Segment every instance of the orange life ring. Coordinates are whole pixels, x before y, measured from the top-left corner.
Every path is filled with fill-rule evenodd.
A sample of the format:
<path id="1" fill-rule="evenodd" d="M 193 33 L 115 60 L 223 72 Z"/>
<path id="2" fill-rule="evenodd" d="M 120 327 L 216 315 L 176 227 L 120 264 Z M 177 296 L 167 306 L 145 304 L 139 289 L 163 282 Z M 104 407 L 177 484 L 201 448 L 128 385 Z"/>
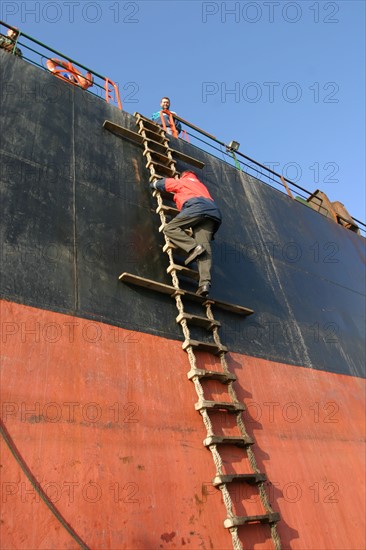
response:
<path id="1" fill-rule="evenodd" d="M 89 87 L 93 86 L 93 77 L 91 73 L 87 72 L 85 76 L 76 69 L 70 62 L 53 58 L 47 60 L 46 65 L 49 71 L 59 78 L 67 82 L 80 87 L 84 89 L 88 89 Z"/>

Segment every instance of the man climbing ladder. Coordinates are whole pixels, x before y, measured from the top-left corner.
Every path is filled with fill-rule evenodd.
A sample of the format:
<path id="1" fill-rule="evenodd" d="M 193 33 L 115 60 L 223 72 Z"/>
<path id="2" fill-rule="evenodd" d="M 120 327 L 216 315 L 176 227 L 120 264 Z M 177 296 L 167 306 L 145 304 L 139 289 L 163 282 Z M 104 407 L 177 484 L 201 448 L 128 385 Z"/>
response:
<path id="1" fill-rule="evenodd" d="M 189 254 L 185 262 L 185 266 L 197 259 L 199 275 L 199 285 L 196 295 L 205 296 L 209 293 L 211 278 L 212 255 L 211 250 L 211 242 L 221 223 L 221 213 L 211 196 L 208 190 L 192 171 L 184 171 L 179 179 L 167 178 L 152 181 L 151 188 L 159 190 L 174 193 L 174 201 L 180 213 L 164 227 L 164 233 L 172 244 L 184 250 Z M 192 228 L 193 236 L 188 235 L 185 229 Z"/>

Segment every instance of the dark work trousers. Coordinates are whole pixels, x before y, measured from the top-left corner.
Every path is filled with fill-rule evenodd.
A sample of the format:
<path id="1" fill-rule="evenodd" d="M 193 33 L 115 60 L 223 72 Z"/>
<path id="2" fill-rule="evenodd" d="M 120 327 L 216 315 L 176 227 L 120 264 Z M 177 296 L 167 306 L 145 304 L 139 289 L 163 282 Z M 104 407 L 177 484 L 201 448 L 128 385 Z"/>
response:
<path id="1" fill-rule="evenodd" d="M 215 226 L 215 222 L 211 219 L 207 217 L 198 215 L 193 217 L 191 216 L 178 215 L 167 224 L 164 229 L 164 233 L 172 243 L 188 253 L 190 252 L 199 244 L 203 245 L 206 251 L 196 259 L 199 273 L 199 286 L 211 282 L 211 271 L 212 261 L 211 244 L 212 236 Z M 191 227 L 193 231 L 193 237 L 190 236 L 183 230 Z"/>

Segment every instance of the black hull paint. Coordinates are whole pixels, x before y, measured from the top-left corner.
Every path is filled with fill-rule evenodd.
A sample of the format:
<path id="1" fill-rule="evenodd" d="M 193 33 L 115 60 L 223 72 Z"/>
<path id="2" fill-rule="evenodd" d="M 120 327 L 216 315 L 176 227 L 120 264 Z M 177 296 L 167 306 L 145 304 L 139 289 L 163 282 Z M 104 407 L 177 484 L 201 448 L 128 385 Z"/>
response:
<path id="1" fill-rule="evenodd" d="M 1 293 L 6 300 L 101 321 L 112 325 L 181 340 L 180 328 L 174 323 L 176 307 L 170 298 L 121 284 L 117 276 L 125 271 L 170 284 L 167 259 L 161 250 L 163 242 L 158 230 L 159 217 L 155 214 L 142 150 L 136 145 L 113 135 L 101 127 L 106 119 L 136 130 L 134 117 L 4 52 L 0 52 L 1 72 L 1 188 L 3 209 L 1 226 L 2 252 Z M 183 141 L 172 138 L 173 147 L 203 161 L 206 168 L 197 171 L 219 204 L 224 220 L 213 246 L 214 260 L 212 295 L 222 300 L 243 305 L 256 311 L 246 320 L 218 311 L 216 317 L 223 322 L 222 339 L 231 351 L 262 358 L 352 376 L 364 376 L 365 282 L 365 239 L 341 227 L 287 196 Z M 179 171 L 188 166 L 178 162 Z"/>

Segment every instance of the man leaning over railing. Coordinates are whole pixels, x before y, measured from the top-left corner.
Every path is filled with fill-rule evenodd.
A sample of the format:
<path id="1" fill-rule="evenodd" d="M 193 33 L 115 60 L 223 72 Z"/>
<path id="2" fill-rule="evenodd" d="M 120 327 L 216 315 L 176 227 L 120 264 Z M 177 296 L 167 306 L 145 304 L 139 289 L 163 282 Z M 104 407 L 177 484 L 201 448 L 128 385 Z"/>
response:
<path id="1" fill-rule="evenodd" d="M 163 125 L 162 117 L 164 120 L 165 127 L 167 133 L 171 135 L 173 134 L 170 121 L 170 116 L 163 111 L 169 111 L 172 117 L 174 125 L 178 135 L 180 134 L 181 130 L 181 126 L 180 122 L 175 119 L 173 115 L 177 114 L 173 111 L 170 111 L 170 104 L 170 99 L 167 97 L 162 97 L 160 105 L 162 110 L 155 112 L 152 116 L 152 120 L 159 125 Z"/>
<path id="2" fill-rule="evenodd" d="M 22 53 L 20 49 L 16 45 L 17 40 L 19 36 L 19 30 L 11 28 L 9 28 L 7 32 L 7 36 L 0 34 L 0 48 L 1 48 L 22 58 Z"/>

